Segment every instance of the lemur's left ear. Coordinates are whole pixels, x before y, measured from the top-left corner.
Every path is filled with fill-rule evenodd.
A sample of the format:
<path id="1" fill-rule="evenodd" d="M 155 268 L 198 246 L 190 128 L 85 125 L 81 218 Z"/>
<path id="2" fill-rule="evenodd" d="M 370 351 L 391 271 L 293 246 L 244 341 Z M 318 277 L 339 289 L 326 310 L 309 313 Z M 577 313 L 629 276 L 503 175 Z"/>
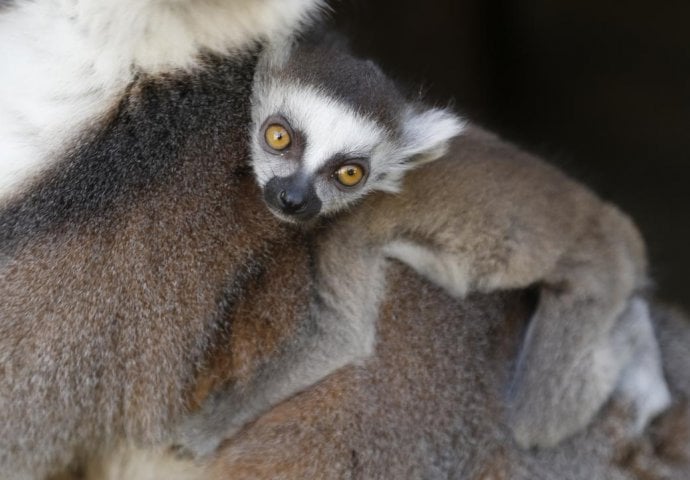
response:
<path id="1" fill-rule="evenodd" d="M 403 137 L 404 145 L 402 153 L 407 162 L 417 165 L 435 160 L 446 153 L 450 140 L 460 134 L 467 123 L 449 110 L 435 108 L 422 111 L 412 111 L 408 114 L 403 126 Z"/>

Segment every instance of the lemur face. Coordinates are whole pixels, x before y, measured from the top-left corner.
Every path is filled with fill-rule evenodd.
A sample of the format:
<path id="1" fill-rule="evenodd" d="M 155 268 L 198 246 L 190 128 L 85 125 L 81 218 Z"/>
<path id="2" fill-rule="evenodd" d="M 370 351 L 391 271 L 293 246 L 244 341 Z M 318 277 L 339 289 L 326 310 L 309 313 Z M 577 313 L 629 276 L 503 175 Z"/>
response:
<path id="1" fill-rule="evenodd" d="M 263 191 L 265 200 L 271 210 L 282 219 L 293 221 L 308 221 L 318 215 L 326 215 L 342 209 L 355 202 L 371 190 L 384 188 L 386 157 L 390 155 L 392 134 L 376 122 L 360 114 L 313 88 L 281 88 L 262 100 L 255 107 L 256 112 L 252 143 L 252 161 L 257 180 Z M 279 101 L 269 102 L 277 96 Z"/>
<path id="2" fill-rule="evenodd" d="M 288 60 L 257 69 L 252 100 L 251 159 L 256 178 L 269 209 L 281 219 L 292 222 L 306 222 L 320 215 L 329 215 L 347 208 L 373 190 L 397 192 L 404 173 L 417 165 L 435 159 L 443 154 L 450 139 L 461 132 L 464 122 L 447 110 L 427 107 L 417 102 L 408 101 L 372 62 L 355 58 L 341 50 L 316 49 L 297 49 Z"/>

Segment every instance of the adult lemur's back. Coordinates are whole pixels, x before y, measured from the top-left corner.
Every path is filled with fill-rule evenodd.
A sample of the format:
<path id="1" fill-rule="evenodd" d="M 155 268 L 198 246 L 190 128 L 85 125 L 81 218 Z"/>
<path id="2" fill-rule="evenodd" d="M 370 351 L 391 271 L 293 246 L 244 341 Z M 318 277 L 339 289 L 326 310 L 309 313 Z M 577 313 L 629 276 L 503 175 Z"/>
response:
<path id="1" fill-rule="evenodd" d="M 247 281 L 260 274 L 265 258 L 290 237 L 259 205 L 252 177 L 245 174 L 247 109 L 254 63 L 251 52 L 257 40 L 284 35 L 297 28 L 317 6 L 318 0 L 137 1 L 112 2 L 97 0 L 66 2 L 43 0 L 11 3 L 0 10 L 0 258 L 0 470 L 4 478 L 39 478 L 82 456 L 89 456 L 123 435 L 134 441 L 156 441 L 182 410 L 201 363 L 234 300 Z"/>

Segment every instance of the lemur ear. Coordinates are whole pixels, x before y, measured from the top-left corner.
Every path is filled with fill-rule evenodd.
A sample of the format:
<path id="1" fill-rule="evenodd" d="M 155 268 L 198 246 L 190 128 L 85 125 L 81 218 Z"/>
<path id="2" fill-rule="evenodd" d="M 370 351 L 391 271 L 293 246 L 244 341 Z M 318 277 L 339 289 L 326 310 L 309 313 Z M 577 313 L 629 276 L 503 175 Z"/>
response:
<path id="1" fill-rule="evenodd" d="M 402 152 L 408 163 L 418 165 L 435 160 L 446 153 L 450 140 L 460 134 L 467 123 L 449 110 L 435 108 L 422 111 L 412 111 L 408 114 L 403 126 L 404 147 Z"/>

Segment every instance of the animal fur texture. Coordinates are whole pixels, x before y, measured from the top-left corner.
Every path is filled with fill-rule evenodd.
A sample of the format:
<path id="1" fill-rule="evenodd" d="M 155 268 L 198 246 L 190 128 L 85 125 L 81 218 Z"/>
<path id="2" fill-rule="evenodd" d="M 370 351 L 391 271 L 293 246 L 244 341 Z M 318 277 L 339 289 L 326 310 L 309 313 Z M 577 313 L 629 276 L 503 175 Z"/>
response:
<path id="1" fill-rule="evenodd" d="M 18 0 L 1 6 L 0 159 L 0 438 L 0 473 L 8 479 L 36 479 L 71 471 L 104 479 L 105 470 L 82 470 L 100 457 L 107 461 L 115 448 L 137 448 L 158 479 L 171 470 L 209 476 L 206 467 L 222 478 L 318 473 L 312 477 L 362 472 L 371 479 L 395 471 L 429 475 L 481 472 L 487 456 L 510 467 L 513 457 L 494 456 L 496 444 L 507 442 L 500 392 L 508 380 L 510 358 L 498 354 L 520 338 L 515 329 L 500 327 L 528 314 L 522 294 L 477 296 L 458 303 L 397 265 L 390 273 L 377 334 L 381 347 L 367 364 L 347 366 L 252 426 L 245 438 L 202 467 L 178 460 L 172 465 L 156 452 L 182 417 L 228 384 L 247 384 L 273 364 L 277 352 L 294 352 L 293 343 L 304 342 L 304 322 L 309 329 L 314 252 L 325 241 L 288 228 L 265 211 L 247 161 L 246 133 L 256 45 L 296 30 L 319 3 L 312 1 L 177 0 L 102 2 L 95 0 Z M 123 463 L 120 477 L 137 479 L 136 466 Z M 273 445 L 272 457 L 259 458 Z M 481 443 L 487 434 L 497 443 Z"/>
<path id="2" fill-rule="evenodd" d="M 521 292 L 486 295 L 472 294 L 460 302 L 452 300 L 444 290 L 415 277 L 399 264 L 387 268 L 387 282 L 377 327 L 377 344 L 372 356 L 359 363 L 342 368 L 272 409 L 228 439 L 213 456 L 200 464 L 180 462 L 169 455 L 124 450 L 91 467 L 87 478 L 121 480 L 123 470 L 142 479 L 155 478 L 157 472 L 175 468 L 179 479 L 367 478 L 558 479 L 685 479 L 690 472 L 690 419 L 687 360 L 690 323 L 681 314 L 654 307 L 651 317 L 645 301 L 634 298 L 609 331 L 603 349 L 615 348 L 628 357 L 617 390 L 591 422 L 557 447 L 527 451 L 511 440 L 505 391 L 513 378 L 512 366 L 519 354 L 534 302 Z M 295 328 L 293 312 L 280 314 L 284 299 L 291 299 L 290 305 L 309 303 L 310 291 L 298 282 L 284 283 L 286 277 L 269 274 L 250 290 L 232 320 L 239 333 L 215 353 L 216 359 L 231 356 L 231 361 L 220 361 L 205 374 L 220 386 L 228 374 L 247 385 L 247 378 L 261 373 L 248 365 L 264 365 L 273 353 L 256 350 L 256 331 L 273 330 L 269 350 L 281 325 L 284 342 L 300 341 L 303 332 Z M 649 425 L 649 420 L 660 412 L 646 410 L 647 397 L 666 393 L 665 377 L 670 383 L 674 403 Z M 651 371 L 653 381 L 636 393 L 622 386 Z M 278 299 L 269 319 L 258 315 L 257 305 L 269 297 Z M 350 218 L 336 218 L 334 232 L 347 235 Z M 417 173 L 431 175 L 445 170 L 442 163 L 432 163 Z M 281 265 L 299 258 L 292 249 L 275 258 Z M 335 235 L 328 240 L 342 246 L 342 237 Z M 304 266 L 290 274 L 308 275 Z M 663 348 L 659 357 L 658 337 Z"/>
<path id="3" fill-rule="evenodd" d="M 510 422 L 517 440 L 523 446 L 552 446 L 588 423 L 612 392 L 632 352 L 609 343 L 609 333 L 632 295 L 646 287 L 646 263 L 643 243 L 635 226 L 625 215 L 555 169 L 480 130 L 469 128 L 450 147 L 432 187 L 411 189 L 415 194 L 388 199 L 371 208 L 389 212 L 402 211 L 411 222 L 402 228 L 391 213 L 372 224 L 390 242 L 384 246 L 387 255 L 405 262 L 455 295 L 462 296 L 472 290 L 487 291 L 539 285 L 540 299 L 515 368 L 515 377 L 509 393 L 511 408 Z M 455 205 L 459 213 L 438 218 L 424 214 L 423 205 L 432 199 L 435 205 Z M 430 181 L 421 171 L 409 176 L 409 185 Z M 666 407 L 666 397 L 658 398 L 657 411 Z"/>
<path id="4" fill-rule="evenodd" d="M 646 262 L 643 242 L 635 226 L 623 213 L 547 164 L 474 127 L 466 127 L 448 112 L 405 101 L 394 85 L 368 61 L 356 59 L 338 47 L 318 42 L 299 46 L 285 59 L 269 49 L 257 72 L 254 93 L 253 165 L 259 184 L 266 190 L 272 178 L 307 177 L 307 182 L 328 183 L 339 166 L 366 157 L 370 171 L 361 188 L 347 190 L 334 199 L 325 185 L 309 188 L 326 215 L 360 200 L 373 190 L 397 191 L 403 175 L 417 165 L 415 156 L 423 156 L 425 164 L 443 154 L 436 169 L 406 175 L 403 195 L 369 198 L 329 235 L 340 242 L 322 242 L 317 257 L 312 305 L 313 338 L 283 356 L 252 384 L 217 394 L 183 429 L 181 444 L 198 454 L 207 453 L 258 413 L 340 367 L 371 354 L 383 280 L 384 256 L 402 261 L 459 298 L 471 291 L 487 291 L 540 286 L 540 301 L 516 365 L 516 375 L 508 392 L 513 432 L 522 447 L 552 446 L 586 426 L 612 393 L 635 350 L 633 340 L 614 341 L 609 333 L 633 294 L 646 286 Z M 624 385 L 633 399 L 647 377 L 654 381 L 657 393 L 646 402 L 640 425 L 668 404 L 668 393 L 652 360 L 651 371 Z M 281 118 L 293 133 L 295 146 L 278 152 L 263 148 L 263 125 L 272 118 Z M 344 352 L 344 358 L 327 353 Z"/>
<path id="5" fill-rule="evenodd" d="M 673 404 L 640 433 L 630 402 L 616 393 L 587 428 L 552 449 L 522 450 L 512 440 L 505 423 L 505 404 L 501 393 L 512 376 L 510 366 L 520 348 L 521 334 L 531 310 L 522 293 L 471 295 L 461 302 L 452 301 L 443 290 L 410 274 L 409 270 L 397 265 L 389 269 L 386 297 L 382 305 L 376 353 L 363 364 L 342 369 L 300 394 L 277 406 L 223 445 L 214 457 L 201 464 L 183 462 L 168 455 L 142 451 L 122 450 L 91 467 L 87 480 L 157 479 L 156 472 L 170 472 L 170 478 L 183 480 L 210 479 L 300 479 L 391 478 L 544 480 L 646 480 L 650 479 L 683 480 L 690 475 L 690 416 L 687 399 L 690 320 L 679 313 L 652 307 L 652 318 L 634 307 L 623 315 L 611 334 L 623 337 L 640 326 L 651 324 L 662 345 L 663 370 L 673 392 Z M 629 365 L 636 365 L 640 349 Z"/>
<path id="6" fill-rule="evenodd" d="M 506 393 L 510 407 L 508 420 L 520 445 L 552 446 L 586 426 L 611 395 L 639 348 L 637 339 L 652 335 L 630 324 L 624 338 L 610 334 L 634 292 L 644 283 L 644 251 L 638 233 L 627 217 L 554 168 L 475 127 L 468 127 L 464 134 L 455 139 L 445 157 L 405 177 L 400 195 L 377 194 L 368 196 L 349 213 L 318 229 L 310 306 L 310 325 L 294 343 L 274 357 L 251 382 L 240 382 L 219 390 L 181 427 L 180 444 L 199 456 L 213 451 L 221 440 L 232 436 L 251 418 L 344 365 L 366 358 L 372 352 L 378 307 L 385 284 L 385 258 L 398 258 L 456 296 L 463 297 L 470 291 L 491 291 L 540 285 L 540 300 L 516 364 L 512 385 Z M 668 404 L 668 393 L 658 366 L 658 358 L 651 358 L 648 372 L 638 369 L 639 379 L 647 378 L 654 386 L 635 386 L 632 372 L 625 386 L 632 399 L 650 390 L 656 393 L 639 406 L 641 427 Z"/>
<path id="7" fill-rule="evenodd" d="M 225 317 L 247 283 L 259 275 L 272 253 L 293 240 L 292 234 L 264 213 L 245 160 L 248 152 L 245 138 L 257 43 L 293 32 L 314 13 L 319 1 L 157 0 L 106 2 L 95 0 L 14 1 L 0 10 L 0 267 L 0 471 L 4 479 L 37 479 L 93 456 L 121 441 L 155 445 L 186 410 L 207 354 L 226 327 Z"/>

